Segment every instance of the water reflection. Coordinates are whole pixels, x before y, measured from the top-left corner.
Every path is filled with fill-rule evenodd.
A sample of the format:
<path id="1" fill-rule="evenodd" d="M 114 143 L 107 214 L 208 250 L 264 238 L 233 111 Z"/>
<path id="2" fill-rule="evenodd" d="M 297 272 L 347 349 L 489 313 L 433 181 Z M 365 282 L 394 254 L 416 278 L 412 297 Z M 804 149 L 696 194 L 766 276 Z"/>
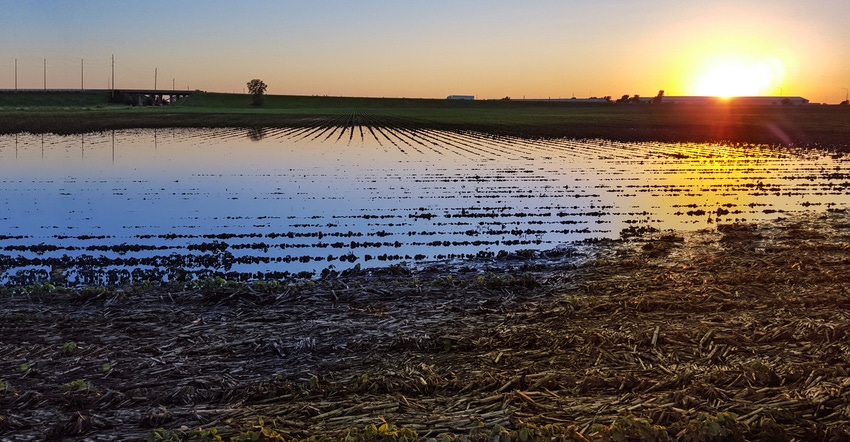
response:
<path id="1" fill-rule="evenodd" d="M 332 264 L 338 269 L 416 261 L 481 257 L 525 249 L 546 250 L 588 238 L 617 238 L 624 230 L 713 228 L 717 223 L 750 222 L 806 211 L 846 210 L 850 185 L 847 156 L 763 146 L 723 146 L 699 144 L 620 143 L 601 140 L 527 140 L 426 130 L 412 131 L 370 126 L 326 127 L 248 130 L 176 130 L 167 138 L 150 129 L 67 136 L 17 134 L 0 137 L 0 233 L 0 279 L 49 277 L 51 267 L 65 269 L 70 281 L 105 280 L 166 279 L 223 272 L 255 277 L 317 271 Z"/>
<path id="2" fill-rule="evenodd" d="M 258 127 L 253 128 L 248 128 L 247 134 L 248 138 L 253 141 L 259 141 L 265 138 L 266 128 Z"/>

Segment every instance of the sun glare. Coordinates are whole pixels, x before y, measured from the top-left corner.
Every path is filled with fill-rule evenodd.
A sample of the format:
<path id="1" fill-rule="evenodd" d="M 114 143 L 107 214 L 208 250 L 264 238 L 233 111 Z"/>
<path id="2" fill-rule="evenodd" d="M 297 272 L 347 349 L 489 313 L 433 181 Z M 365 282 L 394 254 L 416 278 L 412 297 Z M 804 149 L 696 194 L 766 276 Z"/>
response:
<path id="1" fill-rule="evenodd" d="M 769 95 L 778 93 L 777 89 L 781 83 L 784 72 L 781 62 L 771 56 L 762 60 L 748 60 L 737 58 L 726 58 L 707 61 L 700 71 L 696 80 L 696 91 L 698 95 L 723 97 Z"/>

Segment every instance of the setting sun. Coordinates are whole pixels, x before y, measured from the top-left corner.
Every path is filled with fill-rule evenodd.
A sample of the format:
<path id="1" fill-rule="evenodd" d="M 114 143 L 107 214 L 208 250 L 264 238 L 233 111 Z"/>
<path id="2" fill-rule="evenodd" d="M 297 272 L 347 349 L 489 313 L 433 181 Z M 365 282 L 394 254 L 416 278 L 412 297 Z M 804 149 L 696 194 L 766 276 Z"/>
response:
<path id="1" fill-rule="evenodd" d="M 736 57 L 725 57 L 705 61 L 695 80 L 695 91 L 698 95 L 723 97 L 769 95 L 778 95 L 784 74 L 784 69 L 781 62 L 774 57 L 765 57 L 759 60 Z"/>

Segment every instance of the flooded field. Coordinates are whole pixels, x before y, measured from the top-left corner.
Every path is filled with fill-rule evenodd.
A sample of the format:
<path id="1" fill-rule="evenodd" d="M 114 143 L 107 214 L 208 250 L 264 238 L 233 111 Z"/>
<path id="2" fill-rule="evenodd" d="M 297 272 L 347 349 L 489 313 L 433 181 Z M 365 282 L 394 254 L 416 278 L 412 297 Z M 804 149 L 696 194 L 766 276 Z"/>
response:
<path id="1" fill-rule="evenodd" d="M 22 285 L 45 280 L 87 284 L 169 280 L 216 276 L 242 280 L 319 275 L 324 270 L 497 257 L 534 251 L 567 258 L 590 239 L 626 237 L 650 230 L 711 228 L 718 223 L 751 222 L 808 212 L 845 211 L 850 200 L 850 157 L 846 154 L 751 145 L 662 144 L 560 139 L 532 140 L 430 130 L 410 130 L 379 125 L 329 125 L 284 129 L 190 129 L 122 131 L 68 136 L 23 134 L 0 136 L 0 282 Z"/>

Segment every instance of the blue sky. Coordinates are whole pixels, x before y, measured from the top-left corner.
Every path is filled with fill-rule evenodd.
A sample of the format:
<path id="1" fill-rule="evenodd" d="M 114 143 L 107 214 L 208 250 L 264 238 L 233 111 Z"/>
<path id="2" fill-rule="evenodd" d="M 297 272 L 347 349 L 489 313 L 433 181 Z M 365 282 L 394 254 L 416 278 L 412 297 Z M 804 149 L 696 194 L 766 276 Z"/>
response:
<path id="1" fill-rule="evenodd" d="M 845 23 L 850 14 L 850 2 L 843 0 L 780 1 L 748 0 L 699 2 L 599 0 L 592 2 L 537 1 L 265 1 L 93 1 L 0 0 L 0 88 L 13 88 L 16 58 L 19 88 L 43 88 L 46 59 L 48 88 L 107 88 L 111 75 L 111 58 L 114 54 L 117 87 L 153 87 L 155 70 L 157 86 L 241 93 L 248 79 L 262 78 L 274 94 L 434 97 L 467 93 L 482 98 L 653 94 L 663 88 L 670 94 L 695 94 L 696 82 L 719 63 L 739 63 L 725 72 L 742 72 L 769 59 L 782 65 L 758 93 L 806 96 L 815 101 L 838 102 L 850 85 L 850 31 Z"/>

